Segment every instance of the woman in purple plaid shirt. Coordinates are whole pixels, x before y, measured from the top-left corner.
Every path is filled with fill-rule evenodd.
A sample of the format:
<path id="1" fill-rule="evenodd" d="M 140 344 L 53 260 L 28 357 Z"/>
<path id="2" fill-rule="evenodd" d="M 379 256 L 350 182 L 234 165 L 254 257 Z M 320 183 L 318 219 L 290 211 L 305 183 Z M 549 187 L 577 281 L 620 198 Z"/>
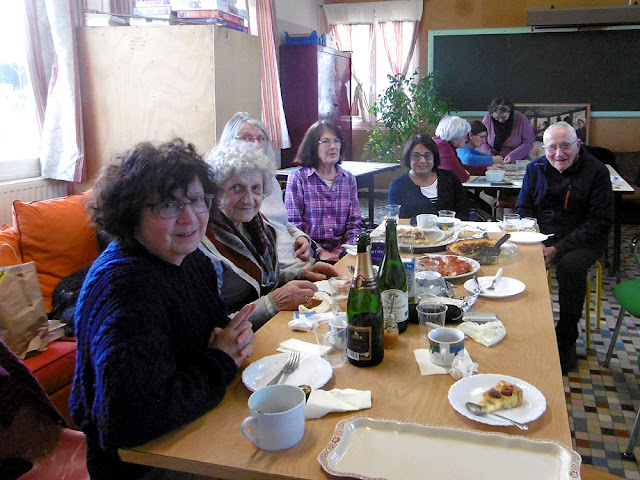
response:
<path id="1" fill-rule="evenodd" d="M 344 251 L 343 244 L 355 244 L 360 231 L 361 217 L 356 180 L 354 176 L 339 166 L 344 139 L 338 126 L 325 121 L 318 121 L 308 129 L 297 152 L 296 161 L 303 167 L 289 176 L 285 196 L 285 202 L 290 222 L 311 237 L 316 243 L 316 256 L 322 260 L 336 262 Z"/>

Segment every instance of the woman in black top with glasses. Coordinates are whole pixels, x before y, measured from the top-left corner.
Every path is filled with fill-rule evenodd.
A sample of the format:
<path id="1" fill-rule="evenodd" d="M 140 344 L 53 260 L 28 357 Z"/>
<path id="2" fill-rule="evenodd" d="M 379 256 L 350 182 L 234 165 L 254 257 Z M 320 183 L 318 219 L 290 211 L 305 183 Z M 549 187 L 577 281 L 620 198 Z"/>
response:
<path id="1" fill-rule="evenodd" d="M 407 143 L 403 152 L 403 163 L 410 170 L 396 179 L 391 183 L 388 196 L 389 204 L 400 204 L 400 218 L 411 218 L 424 213 L 437 214 L 439 210 L 452 210 L 456 212 L 456 217 L 467 221 L 469 217 L 469 210 L 467 198 L 467 194 L 457 176 L 451 171 L 437 168 L 440 162 L 439 152 L 435 143 L 428 135 L 420 134 L 411 138 Z"/>

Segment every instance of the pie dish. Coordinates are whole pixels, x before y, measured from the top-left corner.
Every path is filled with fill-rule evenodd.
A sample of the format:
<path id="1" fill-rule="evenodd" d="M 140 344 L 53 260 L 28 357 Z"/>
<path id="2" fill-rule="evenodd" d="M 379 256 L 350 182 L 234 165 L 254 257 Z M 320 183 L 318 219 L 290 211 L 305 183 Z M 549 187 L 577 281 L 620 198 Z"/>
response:
<path id="1" fill-rule="evenodd" d="M 318 462 L 327 473 L 335 476 L 370 480 L 375 479 L 403 480 L 413 478 L 432 478 L 441 480 L 476 479 L 490 479 L 500 476 L 500 472 L 510 472 L 519 480 L 574 480 L 580 478 L 581 457 L 576 452 L 557 442 L 504 434 L 364 417 L 352 417 L 338 422 L 329 443 L 318 455 Z"/>
<path id="2" fill-rule="evenodd" d="M 425 255 L 416 259 L 416 266 L 422 259 L 428 259 L 435 260 L 439 263 L 438 270 L 442 277 L 448 280 L 455 280 L 465 278 L 477 272 L 480 268 L 480 264 L 475 260 L 466 257 L 455 255 L 445 255 L 432 254 L 428 255 Z"/>
<path id="3" fill-rule="evenodd" d="M 447 245 L 445 250 L 457 255 L 462 255 L 477 260 L 482 264 L 505 263 L 515 259 L 519 250 L 518 246 L 511 242 L 505 242 L 500 248 L 500 254 L 494 257 L 479 258 L 475 257 L 485 248 L 496 244 L 498 239 L 478 238 L 474 239 L 466 239 L 458 240 Z"/>

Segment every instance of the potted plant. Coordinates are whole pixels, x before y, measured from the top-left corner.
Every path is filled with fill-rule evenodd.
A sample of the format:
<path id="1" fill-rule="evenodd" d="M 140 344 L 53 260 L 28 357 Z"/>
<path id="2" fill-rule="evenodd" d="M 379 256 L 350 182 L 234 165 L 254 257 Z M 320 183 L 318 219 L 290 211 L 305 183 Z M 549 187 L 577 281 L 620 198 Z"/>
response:
<path id="1" fill-rule="evenodd" d="M 393 76 L 389 74 L 390 85 L 379 97 L 374 105 L 370 108 L 370 112 L 382 123 L 384 127 L 373 130 L 368 140 L 364 146 L 363 160 L 392 163 L 399 161 L 402 149 L 409 138 L 419 133 L 433 134 L 437 124 L 443 116 L 453 109 L 449 101 L 441 98 L 438 92 L 438 81 L 435 75 L 431 73 L 420 78 L 417 70 L 410 76 L 400 74 Z"/>

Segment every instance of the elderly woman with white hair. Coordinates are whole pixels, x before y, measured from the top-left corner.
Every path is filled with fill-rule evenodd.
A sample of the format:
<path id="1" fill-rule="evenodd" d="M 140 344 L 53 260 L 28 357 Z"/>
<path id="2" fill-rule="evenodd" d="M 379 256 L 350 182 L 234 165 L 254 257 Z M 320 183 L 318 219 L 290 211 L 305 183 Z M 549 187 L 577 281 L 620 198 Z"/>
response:
<path id="1" fill-rule="evenodd" d="M 273 163 L 259 148 L 246 141 L 233 141 L 218 146 L 209 153 L 207 160 L 213 172 L 213 179 L 219 190 L 219 203 L 212 208 L 206 237 L 201 244 L 201 249 L 213 262 L 219 273 L 218 287 L 227 307 L 228 314 L 232 314 L 249 302 L 256 302 L 256 308 L 249 319 L 255 331 L 281 310 L 297 310 L 300 304 L 310 305 L 310 300 L 318 289 L 311 281 L 319 281 L 339 274 L 335 267 L 321 261 L 301 269 L 293 267 L 280 269 L 276 245 L 276 230 L 260 212 L 265 197 L 272 193 L 275 170 Z"/>
<path id="2" fill-rule="evenodd" d="M 470 125 L 468 121 L 458 116 L 445 116 L 439 123 L 436 129 L 433 139 L 439 149 L 440 163 L 439 168 L 449 170 L 456 174 L 460 181 L 464 182 L 468 181 L 470 177 L 470 173 L 463 165 L 455 150 L 462 147 L 466 143 L 467 137 L 471 129 Z"/>
<path id="3" fill-rule="evenodd" d="M 312 257 L 311 240 L 309 236 L 288 221 L 288 214 L 284 203 L 280 185 L 274 175 L 269 181 L 272 185 L 272 193 L 265 197 L 260 211 L 276 230 L 276 241 L 278 257 L 280 268 L 286 268 L 293 265 L 303 268 L 308 260 Z M 276 166 L 274 150 L 266 127 L 264 123 L 246 112 L 236 112 L 225 126 L 217 145 L 225 144 L 237 140 L 254 143 Z"/>

